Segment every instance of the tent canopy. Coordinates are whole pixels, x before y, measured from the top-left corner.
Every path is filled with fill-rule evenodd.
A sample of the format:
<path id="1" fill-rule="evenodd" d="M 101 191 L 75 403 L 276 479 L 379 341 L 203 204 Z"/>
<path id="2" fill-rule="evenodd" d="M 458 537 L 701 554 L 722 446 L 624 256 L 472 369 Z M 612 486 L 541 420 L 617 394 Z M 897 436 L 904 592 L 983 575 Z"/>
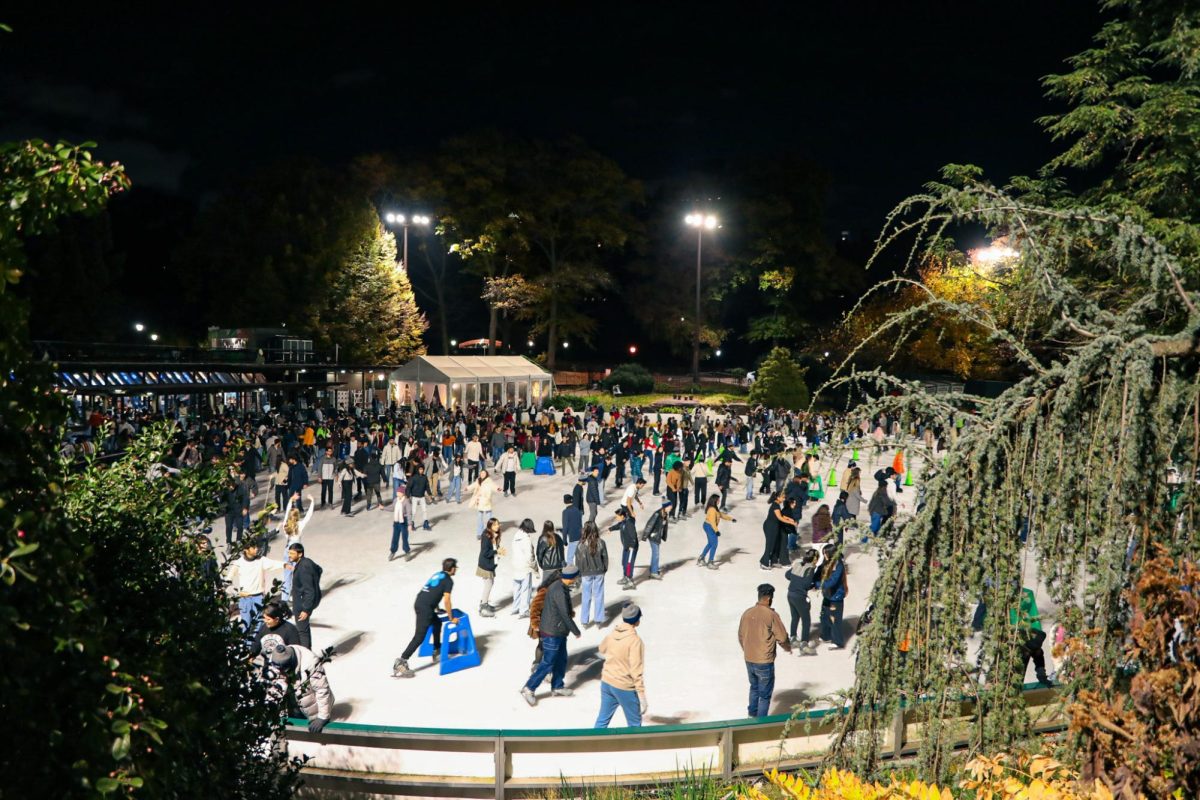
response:
<path id="1" fill-rule="evenodd" d="M 516 380 L 551 380 L 550 373 L 525 357 L 519 356 L 419 356 L 393 371 L 390 376 L 391 382 L 453 383 Z"/>

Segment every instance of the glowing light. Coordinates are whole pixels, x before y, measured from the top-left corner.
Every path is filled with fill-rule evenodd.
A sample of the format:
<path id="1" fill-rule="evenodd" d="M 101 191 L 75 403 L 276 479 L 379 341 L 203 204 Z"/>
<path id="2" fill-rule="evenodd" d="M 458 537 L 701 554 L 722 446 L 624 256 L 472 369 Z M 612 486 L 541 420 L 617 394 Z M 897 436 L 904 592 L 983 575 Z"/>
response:
<path id="1" fill-rule="evenodd" d="M 153 341 L 158 341 L 159 337 L 160 336 L 156 333 L 152 333 L 149 338 Z"/>
<path id="2" fill-rule="evenodd" d="M 145 329 L 145 325 L 139 322 L 134 324 L 134 327 L 137 332 L 143 332 Z"/>
<path id="3" fill-rule="evenodd" d="M 396 216 L 393 212 L 389 212 L 385 215 L 385 219 L 388 224 L 394 224 L 396 221 Z"/>
<path id="4" fill-rule="evenodd" d="M 704 222 L 705 228 L 711 230 L 716 228 L 717 224 L 717 220 L 715 216 L 710 215 L 705 218 Z"/>
<path id="5" fill-rule="evenodd" d="M 719 357 L 722 355 L 722 351 L 719 349 L 718 348 L 715 352 L 715 354 L 718 358 Z"/>
<path id="6" fill-rule="evenodd" d="M 691 226 L 705 229 L 712 230 L 718 227 L 718 220 L 716 216 L 697 213 L 692 213 L 685 216 L 685 223 Z"/>
<path id="7" fill-rule="evenodd" d="M 528 347 L 532 348 L 533 346 L 534 348 L 534 342 L 531 340 L 530 339 L 527 343 Z"/>
<path id="8" fill-rule="evenodd" d="M 563 344 L 564 349 L 569 348 L 569 342 L 564 341 Z"/>
<path id="9" fill-rule="evenodd" d="M 457 347 L 457 343 L 458 344 L 456 339 L 451 339 L 450 342 L 451 347 Z"/>
<path id="10" fill-rule="evenodd" d="M 1002 243 L 997 242 L 985 247 L 968 251 L 972 261 L 978 265 L 991 266 L 1014 259 L 1020 255 L 1018 251 Z"/>
<path id="11" fill-rule="evenodd" d="M 636 345 L 630 345 L 629 348 L 629 353 L 632 355 L 636 355 L 638 349 Z"/>
<path id="12" fill-rule="evenodd" d="M 419 215 L 412 217 L 412 223 L 418 225 L 426 225 L 430 224 L 430 217 L 422 215 Z"/>
<path id="13" fill-rule="evenodd" d="M 377 380 L 381 381 L 385 379 L 385 375 L 382 373 L 378 373 L 376 377 Z"/>

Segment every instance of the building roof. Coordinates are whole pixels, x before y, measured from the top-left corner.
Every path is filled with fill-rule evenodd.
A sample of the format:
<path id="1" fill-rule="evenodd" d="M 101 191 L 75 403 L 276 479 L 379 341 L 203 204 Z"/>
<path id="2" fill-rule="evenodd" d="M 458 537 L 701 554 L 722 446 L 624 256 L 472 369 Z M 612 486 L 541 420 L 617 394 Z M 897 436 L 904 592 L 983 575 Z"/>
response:
<path id="1" fill-rule="evenodd" d="M 551 374 L 535 363 L 522 356 L 476 356 L 458 355 L 454 356 L 420 356 L 395 370 L 388 376 L 391 381 L 425 382 L 430 383 L 461 382 L 483 382 L 519 379 L 550 380 Z"/>

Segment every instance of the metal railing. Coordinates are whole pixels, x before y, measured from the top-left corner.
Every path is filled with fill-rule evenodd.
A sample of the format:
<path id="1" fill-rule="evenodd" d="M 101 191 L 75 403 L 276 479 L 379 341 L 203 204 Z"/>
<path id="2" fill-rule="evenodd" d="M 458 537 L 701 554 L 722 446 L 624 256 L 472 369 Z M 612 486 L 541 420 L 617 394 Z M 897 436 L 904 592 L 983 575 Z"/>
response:
<path id="1" fill-rule="evenodd" d="M 339 797 L 363 793 L 403 795 L 509 798 L 541 794 L 548 790 L 591 785 L 653 786 L 708 775 L 728 780 L 757 775 L 770 766 L 790 770 L 818 767 L 835 735 L 841 708 L 763 718 L 634 728 L 545 730 L 447 729 L 332 723 L 320 734 L 310 734 L 302 720 L 292 720 L 286 731 L 290 755 L 309 757 L 302 773 L 306 786 L 336 792 Z M 912 707 L 902 707 L 883 736 L 882 751 L 885 758 L 903 758 L 915 754 L 922 740 L 924 723 Z M 1027 684 L 1024 695 L 1037 733 L 1065 730 L 1066 720 L 1056 689 Z M 963 698 L 947 717 L 966 723 L 976 712 L 974 699 Z M 957 746 L 970 745 L 964 737 Z"/>

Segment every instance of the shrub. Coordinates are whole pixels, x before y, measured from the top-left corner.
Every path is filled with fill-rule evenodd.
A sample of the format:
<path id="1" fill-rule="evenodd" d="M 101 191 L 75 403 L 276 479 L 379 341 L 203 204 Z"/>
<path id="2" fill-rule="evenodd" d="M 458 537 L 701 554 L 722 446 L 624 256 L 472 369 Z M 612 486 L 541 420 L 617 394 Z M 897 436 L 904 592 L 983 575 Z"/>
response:
<path id="1" fill-rule="evenodd" d="M 624 364 L 613 370 L 601 383 L 602 387 L 607 390 L 611 390 L 614 385 L 619 386 L 623 394 L 645 394 L 653 391 L 655 386 L 653 376 L 646 368 L 639 364 Z"/>
<path id="2" fill-rule="evenodd" d="M 569 407 L 577 411 L 581 410 L 589 404 L 587 398 L 577 395 L 576 394 L 555 394 L 543 404 L 545 408 L 559 410 L 563 410 Z"/>
<path id="3" fill-rule="evenodd" d="M 764 361 L 757 373 L 757 377 L 749 392 L 750 404 L 760 404 L 770 408 L 782 408 L 793 410 L 806 408 L 810 402 L 809 392 L 804 379 L 806 370 L 800 367 L 792 358 L 787 348 L 775 347 Z"/>

